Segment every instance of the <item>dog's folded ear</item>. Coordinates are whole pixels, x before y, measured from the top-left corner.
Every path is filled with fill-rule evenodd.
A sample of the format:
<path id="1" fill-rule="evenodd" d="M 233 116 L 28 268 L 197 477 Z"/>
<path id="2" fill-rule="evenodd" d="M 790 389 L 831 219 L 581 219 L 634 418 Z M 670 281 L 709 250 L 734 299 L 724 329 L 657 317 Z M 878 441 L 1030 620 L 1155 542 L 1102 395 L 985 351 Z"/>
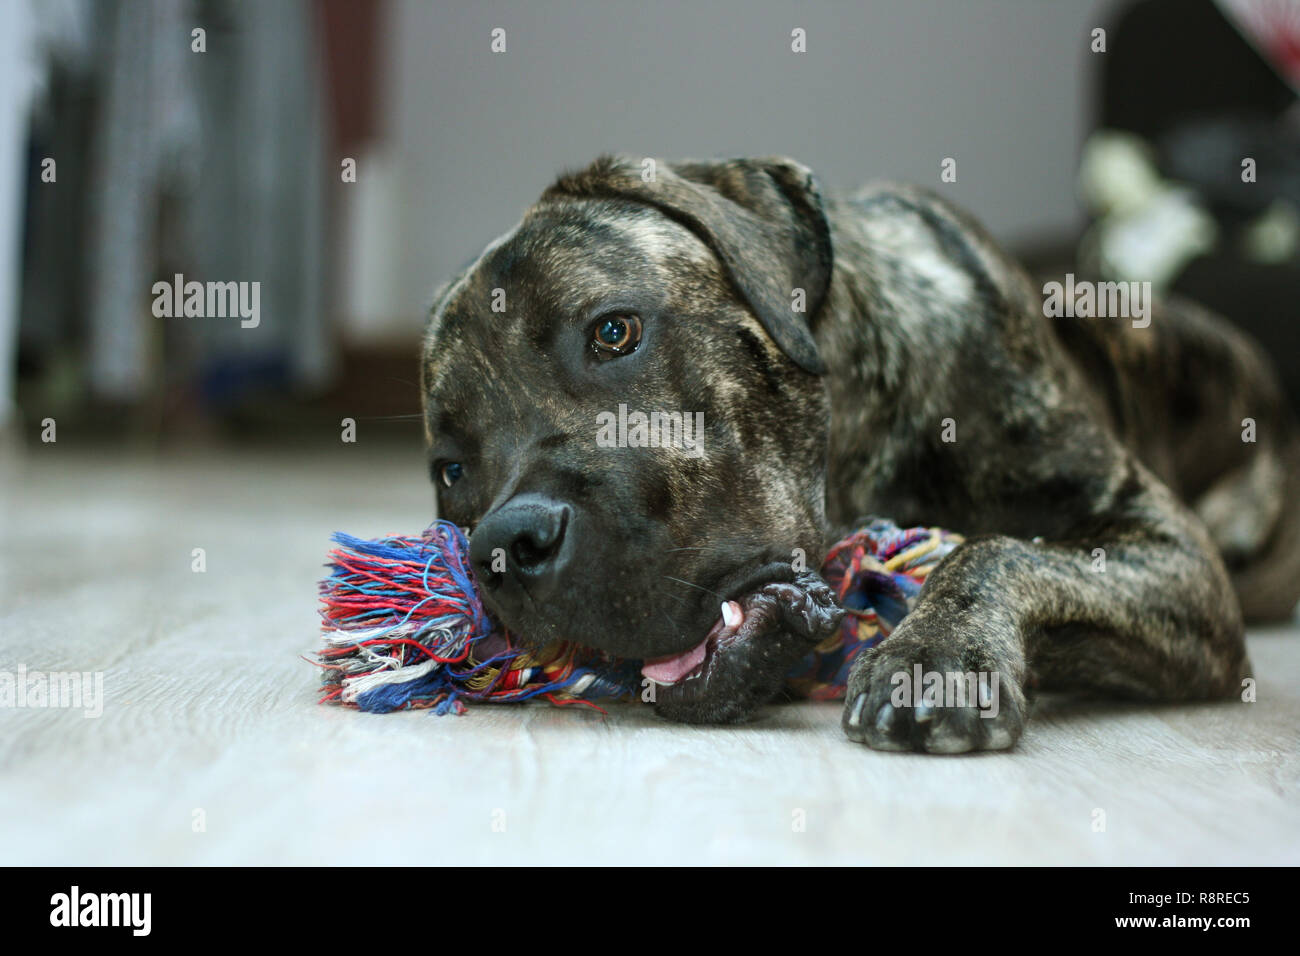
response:
<path id="1" fill-rule="evenodd" d="M 584 170 L 561 177 L 542 197 L 574 196 L 629 199 L 650 205 L 699 235 L 718 257 L 732 282 L 767 332 L 787 356 L 809 373 L 823 374 L 827 368 L 818 353 L 809 327 L 826 297 L 832 275 L 832 245 L 818 186 L 811 170 L 785 157 L 675 163 L 604 156 Z"/>

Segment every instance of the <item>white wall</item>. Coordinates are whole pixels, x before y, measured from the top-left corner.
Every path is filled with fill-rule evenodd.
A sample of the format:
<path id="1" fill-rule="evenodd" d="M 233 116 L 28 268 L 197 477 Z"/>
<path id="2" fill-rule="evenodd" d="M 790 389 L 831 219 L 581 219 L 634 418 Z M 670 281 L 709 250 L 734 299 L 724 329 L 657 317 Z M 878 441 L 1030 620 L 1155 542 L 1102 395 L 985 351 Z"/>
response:
<path id="1" fill-rule="evenodd" d="M 394 0 L 388 26 L 387 129 L 402 193 L 401 216 L 388 235 L 396 265 L 393 302 L 407 304 L 416 323 L 435 285 L 511 225 L 561 168 L 580 166 L 604 150 L 671 158 L 783 153 L 816 168 L 827 188 L 849 189 L 872 177 L 895 177 L 937 186 L 940 160 L 950 155 L 958 160 L 958 183 L 943 187 L 1003 238 L 1049 234 L 1075 223 L 1074 180 L 1095 62 L 1088 48 L 1090 30 L 1113 4 L 1096 0 L 917 0 L 909 2 L 686 2 L 682 0 L 488 0 L 471 4 Z M 497 26 L 507 30 L 507 53 L 490 53 L 490 31 Z M 808 53 L 790 53 L 792 28 L 807 29 Z"/>

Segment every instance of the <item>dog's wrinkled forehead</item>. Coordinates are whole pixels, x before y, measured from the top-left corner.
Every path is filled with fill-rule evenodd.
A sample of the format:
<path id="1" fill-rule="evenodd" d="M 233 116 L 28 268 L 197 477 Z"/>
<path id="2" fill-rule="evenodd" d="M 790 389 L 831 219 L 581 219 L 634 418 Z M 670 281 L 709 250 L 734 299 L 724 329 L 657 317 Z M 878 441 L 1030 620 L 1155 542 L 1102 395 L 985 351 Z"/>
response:
<path id="1" fill-rule="evenodd" d="M 547 200 L 535 206 L 515 229 L 490 244 L 480 257 L 439 296 L 430 317 L 423 355 L 426 393 L 437 390 L 449 367 L 460 358 L 473 359 L 469 352 L 483 353 L 492 342 L 513 341 L 543 349 L 558 323 L 583 321 L 615 308 L 632 306 L 631 297 L 662 310 L 689 303 L 697 307 L 727 297 L 727 284 L 719 262 L 698 236 L 650 207 L 619 200 Z"/>

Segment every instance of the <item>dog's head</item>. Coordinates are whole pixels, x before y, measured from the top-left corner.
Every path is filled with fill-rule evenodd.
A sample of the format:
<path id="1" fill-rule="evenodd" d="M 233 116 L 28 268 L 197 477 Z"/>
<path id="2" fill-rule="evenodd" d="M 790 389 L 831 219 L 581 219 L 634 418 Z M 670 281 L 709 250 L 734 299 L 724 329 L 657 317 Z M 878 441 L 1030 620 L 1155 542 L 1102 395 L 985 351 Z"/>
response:
<path id="1" fill-rule="evenodd" d="M 550 187 L 514 230 L 497 241 L 438 294 L 421 361 L 431 472 L 442 516 L 471 529 L 471 555 L 488 607 L 529 644 L 564 638 L 626 658 L 650 660 L 647 673 L 669 686 L 704 674 L 689 690 L 703 718 L 726 712 L 708 698 L 728 692 L 725 680 L 710 681 L 704 658 L 735 646 L 737 601 L 767 581 L 793 581 L 800 556 L 814 572 L 821 555 L 829 407 L 821 363 L 809 327 L 829 289 L 831 240 L 816 185 L 808 169 L 784 159 L 668 164 L 606 157 Z M 792 651 L 773 662 L 774 648 L 727 651 L 765 660 L 769 680 L 779 681 Z"/>

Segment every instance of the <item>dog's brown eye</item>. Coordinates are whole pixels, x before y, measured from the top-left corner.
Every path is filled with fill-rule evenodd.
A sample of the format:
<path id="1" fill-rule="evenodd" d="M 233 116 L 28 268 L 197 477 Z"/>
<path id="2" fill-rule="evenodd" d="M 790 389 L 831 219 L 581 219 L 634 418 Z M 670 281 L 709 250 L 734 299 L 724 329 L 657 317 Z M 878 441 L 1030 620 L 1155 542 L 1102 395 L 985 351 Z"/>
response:
<path id="1" fill-rule="evenodd" d="M 605 358 L 629 354 L 635 350 L 641 339 L 642 327 L 641 321 L 637 316 L 628 314 L 615 314 L 603 317 L 597 324 L 593 336 L 593 346 L 598 354 Z"/>

